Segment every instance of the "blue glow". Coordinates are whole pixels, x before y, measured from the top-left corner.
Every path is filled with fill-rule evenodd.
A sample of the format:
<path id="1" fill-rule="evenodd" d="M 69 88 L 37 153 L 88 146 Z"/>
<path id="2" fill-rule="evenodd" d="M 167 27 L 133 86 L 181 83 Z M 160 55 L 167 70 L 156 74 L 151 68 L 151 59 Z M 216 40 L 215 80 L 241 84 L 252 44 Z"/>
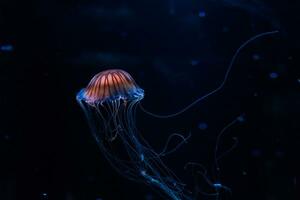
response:
<path id="1" fill-rule="evenodd" d="M 14 50 L 14 49 L 13 45 L 7 44 L 6 45 L 2 45 L 0 46 L 0 50 L 6 52 L 10 52 Z"/>
<path id="2" fill-rule="evenodd" d="M 144 90 L 140 88 L 135 88 L 125 93 L 117 94 L 118 95 L 113 95 L 104 99 L 101 100 L 101 102 L 96 102 L 98 103 L 102 103 L 108 101 L 113 102 L 111 101 L 127 100 L 131 100 L 136 99 L 134 100 L 139 100 L 143 99 L 144 95 Z M 76 98 L 77 101 L 84 101 L 88 102 L 89 100 L 85 95 L 85 89 L 81 89 L 80 92 L 77 93 Z"/>
<path id="3" fill-rule="evenodd" d="M 218 183 L 214 183 L 213 186 L 217 189 L 224 187 L 221 185 L 223 184 Z"/>
<path id="4" fill-rule="evenodd" d="M 190 63 L 192 66 L 195 66 L 199 64 L 199 61 L 197 60 L 191 60 Z"/>
<path id="5" fill-rule="evenodd" d="M 138 132 L 135 123 L 135 111 L 137 105 L 144 95 L 144 91 L 140 88 L 118 95 L 127 100 L 122 102 L 120 98 L 110 97 L 109 100 L 103 101 L 99 103 L 90 104 L 84 97 L 84 89 L 80 91 L 76 97 L 78 102 L 85 114 L 92 133 L 99 147 L 103 154 L 114 169 L 123 176 L 131 180 L 135 180 L 153 186 L 162 191 L 173 200 L 190 199 L 188 194 L 184 190 L 183 185 L 180 181 L 163 162 L 161 157 L 174 150 L 167 150 L 168 144 L 162 154 L 156 153 L 141 136 Z M 122 153 L 117 153 L 113 147 L 118 139 L 122 146 L 126 155 Z M 183 136 L 179 136 L 185 142 L 186 140 Z M 181 144 L 181 143 L 174 148 L 177 149 Z M 115 98 L 112 102 L 111 98 Z"/>
<path id="6" fill-rule="evenodd" d="M 208 128 L 208 124 L 204 122 L 200 122 L 198 125 L 198 128 L 201 130 L 206 130 Z"/>
<path id="7" fill-rule="evenodd" d="M 140 172 L 142 176 L 146 176 L 146 172 L 147 171 L 143 170 Z"/>
<path id="8" fill-rule="evenodd" d="M 245 119 L 244 115 L 239 116 L 237 119 L 239 122 L 244 122 L 245 120 Z"/>
<path id="9" fill-rule="evenodd" d="M 198 16 L 201 17 L 206 17 L 206 12 L 204 11 L 199 11 Z"/>
<path id="10" fill-rule="evenodd" d="M 279 77 L 278 73 L 274 72 L 271 72 L 269 75 L 269 76 L 271 79 L 275 79 Z"/>
<path id="11" fill-rule="evenodd" d="M 81 91 L 77 93 L 76 98 L 77 101 L 80 101 L 85 99 L 85 94 L 84 96 L 85 90 L 83 89 L 81 90 L 79 90 Z"/>

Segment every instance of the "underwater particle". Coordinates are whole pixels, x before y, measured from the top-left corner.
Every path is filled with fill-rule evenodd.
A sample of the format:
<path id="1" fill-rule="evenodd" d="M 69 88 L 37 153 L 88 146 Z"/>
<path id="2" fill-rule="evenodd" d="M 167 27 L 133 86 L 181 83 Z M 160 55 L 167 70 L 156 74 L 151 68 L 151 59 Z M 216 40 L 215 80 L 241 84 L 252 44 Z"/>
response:
<path id="1" fill-rule="evenodd" d="M 206 17 L 206 12 L 202 10 L 198 12 L 198 16 L 201 17 Z"/>
<path id="2" fill-rule="evenodd" d="M 243 170 L 242 173 L 242 175 L 246 176 L 247 174 L 247 172 Z"/>
<path id="3" fill-rule="evenodd" d="M 255 61 L 257 61 L 261 59 L 260 55 L 255 53 L 255 54 L 252 55 L 252 59 Z"/>
<path id="4" fill-rule="evenodd" d="M 251 152 L 252 157 L 260 157 L 262 154 L 261 150 L 256 148 L 254 149 L 252 149 Z"/>
<path id="5" fill-rule="evenodd" d="M 208 124 L 204 122 L 200 122 L 198 125 L 198 128 L 201 130 L 206 130 L 208 128 Z"/>
<path id="6" fill-rule="evenodd" d="M 97 198 L 94 200 L 102 200 L 102 198 Z"/>
<path id="7" fill-rule="evenodd" d="M 190 64 L 193 66 L 195 66 L 199 64 L 199 60 L 196 60 L 194 59 L 190 61 Z"/>
<path id="8" fill-rule="evenodd" d="M 279 158 L 285 157 L 284 156 L 284 152 L 281 150 L 276 150 L 275 152 L 275 156 Z"/>
<path id="9" fill-rule="evenodd" d="M 300 83 L 300 78 L 299 79 L 298 77 L 297 82 Z"/>
<path id="10" fill-rule="evenodd" d="M 0 47 L 0 51 L 9 52 L 13 51 L 14 47 L 13 49 L 13 45 L 9 44 L 4 44 L 6 45 L 1 45 Z"/>
<path id="11" fill-rule="evenodd" d="M 245 120 L 245 119 L 244 115 L 239 115 L 241 116 L 237 117 L 237 121 L 242 122 L 246 121 Z"/>
<path id="12" fill-rule="evenodd" d="M 6 140 L 10 140 L 12 138 L 10 136 L 6 134 L 5 136 L 4 134 L 4 139 Z"/>
<path id="13" fill-rule="evenodd" d="M 48 199 L 48 194 L 46 192 L 42 192 L 44 193 L 41 193 L 41 199 Z"/>
<path id="14" fill-rule="evenodd" d="M 222 184 L 217 182 L 218 183 L 214 183 L 213 186 L 217 189 L 218 189 L 222 188 Z"/>
<path id="15" fill-rule="evenodd" d="M 140 172 L 142 176 L 146 176 L 146 174 L 147 174 L 145 170 L 141 170 Z"/>
<path id="16" fill-rule="evenodd" d="M 271 72 L 269 75 L 269 76 L 271 79 L 275 79 L 278 78 L 279 74 L 278 76 L 278 73 L 274 72 Z"/>

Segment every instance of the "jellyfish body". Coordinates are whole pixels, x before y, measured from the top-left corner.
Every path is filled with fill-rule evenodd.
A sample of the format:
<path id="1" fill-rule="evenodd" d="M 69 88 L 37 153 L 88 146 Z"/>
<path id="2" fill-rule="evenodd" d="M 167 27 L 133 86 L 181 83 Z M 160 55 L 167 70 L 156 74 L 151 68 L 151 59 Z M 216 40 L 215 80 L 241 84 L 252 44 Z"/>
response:
<path id="1" fill-rule="evenodd" d="M 122 70 L 115 69 L 111 70 L 107 70 L 99 73 L 94 76 L 88 85 L 86 89 L 83 89 L 80 93 L 78 97 L 90 104 L 94 104 L 101 103 L 108 101 L 121 100 L 127 101 L 128 100 L 141 100 L 144 95 L 144 91 L 137 85 L 132 77 L 126 72 Z"/>
<path id="2" fill-rule="evenodd" d="M 159 189 L 170 198 L 175 200 L 184 199 L 189 199 L 184 190 L 184 186 L 171 170 L 162 162 L 160 154 L 156 153 L 138 132 L 135 123 L 135 116 L 136 106 L 140 100 L 144 98 L 144 91 L 137 85 L 132 77 L 125 71 L 117 69 L 103 71 L 97 74 L 93 77 L 88 86 L 80 91 L 77 96 L 77 100 L 86 115 L 91 131 L 99 147 L 103 154 L 110 163 L 113 168 L 122 175 L 131 180 L 142 182 Z"/>

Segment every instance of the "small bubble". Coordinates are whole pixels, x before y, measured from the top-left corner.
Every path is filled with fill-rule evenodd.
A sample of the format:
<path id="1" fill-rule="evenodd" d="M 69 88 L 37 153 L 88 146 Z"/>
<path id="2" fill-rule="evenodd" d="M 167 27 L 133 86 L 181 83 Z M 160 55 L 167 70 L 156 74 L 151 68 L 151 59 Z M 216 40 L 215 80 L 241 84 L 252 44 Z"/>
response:
<path id="1" fill-rule="evenodd" d="M 245 119 L 244 115 L 240 115 L 242 116 L 237 117 L 237 120 L 240 122 L 244 122 L 245 120 Z"/>
<path id="2" fill-rule="evenodd" d="M 206 130 L 208 127 L 207 123 L 203 122 L 201 122 L 198 124 L 198 128 L 201 130 Z"/>
<path id="3" fill-rule="evenodd" d="M 253 54 L 252 57 L 253 60 L 256 61 L 260 60 L 260 55 L 258 54 Z"/>
<path id="4" fill-rule="evenodd" d="M 14 49 L 13 45 L 7 44 L 5 45 L 1 45 L 0 48 L 1 51 L 10 52 L 14 50 Z"/>
<path id="5" fill-rule="evenodd" d="M 45 200 L 48 199 L 48 194 L 46 192 L 42 192 L 44 193 L 41 193 L 41 197 L 42 195 L 41 199 Z"/>
<path id="6" fill-rule="evenodd" d="M 146 171 L 144 170 L 142 170 L 140 171 L 141 175 L 145 176 L 146 175 Z"/>
<path id="7" fill-rule="evenodd" d="M 269 75 L 269 76 L 271 79 L 275 79 L 278 78 L 279 74 L 278 76 L 278 73 L 274 72 L 271 72 Z"/>
<path id="8" fill-rule="evenodd" d="M 191 60 L 190 63 L 192 66 L 195 66 L 199 64 L 199 61 L 197 60 Z"/>
<path id="9" fill-rule="evenodd" d="M 142 153 L 140 156 L 142 161 L 144 161 L 144 155 Z"/>
<path id="10" fill-rule="evenodd" d="M 199 11 L 198 16 L 201 17 L 206 17 L 206 12 L 204 11 Z"/>

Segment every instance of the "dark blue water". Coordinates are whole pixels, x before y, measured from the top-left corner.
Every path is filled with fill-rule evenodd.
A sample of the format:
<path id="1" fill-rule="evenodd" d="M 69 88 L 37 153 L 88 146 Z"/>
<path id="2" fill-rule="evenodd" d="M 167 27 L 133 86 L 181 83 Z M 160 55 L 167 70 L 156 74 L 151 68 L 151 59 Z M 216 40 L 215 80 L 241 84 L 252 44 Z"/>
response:
<path id="1" fill-rule="evenodd" d="M 300 47 L 298 24 L 298 3 L 290 1 L 225 0 L 185 1 L 174 0 L 132 1 L 90 1 L 76 0 L 19 2 L 15 0 L 2 0 L 0 4 L 0 66 L 1 96 L 0 101 L 1 115 L 0 138 L 0 199 L 7 200 L 21 199 L 110 200 L 128 199 L 147 200 L 170 199 L 158 188 L 125 179 L 114 170 L 99 150 L 75 97 L 78 91 L 87 85 L 95 74 L 106 69 L 119 68 L 128 72 L 145 92 L 144 98 L 141 102 L 144 108 L 154 113 L 162 115 L 171 114 L 181 110 L 198 98 L 218 88 L 222 82 L 235 52 L 248 39 L 258 34 L 271 31 L 280 31 L 252 41 L 239 52 L 222 89 L 175 117 L 163 119 L 152 118 L 138 107 L 136 125 L 140 133 L 156 152 L 161 152 L 171 134 L 178 133 L 189 139 L 176 150 L 163 158 L 164 163 L 186 184 L 184 188 L 190 192 L 191 199 L 249 199 L 276 200 L 299 199 L 299 150 L 300 78 L 298 51 Z M 218 173 L 216 169 L 215 152 L 216 146 L 218 150 Z M 182 141 L 175 138 L 170 143 L 170 148 Z M 185 168 L 186 163 L 198 163 Z"/>

